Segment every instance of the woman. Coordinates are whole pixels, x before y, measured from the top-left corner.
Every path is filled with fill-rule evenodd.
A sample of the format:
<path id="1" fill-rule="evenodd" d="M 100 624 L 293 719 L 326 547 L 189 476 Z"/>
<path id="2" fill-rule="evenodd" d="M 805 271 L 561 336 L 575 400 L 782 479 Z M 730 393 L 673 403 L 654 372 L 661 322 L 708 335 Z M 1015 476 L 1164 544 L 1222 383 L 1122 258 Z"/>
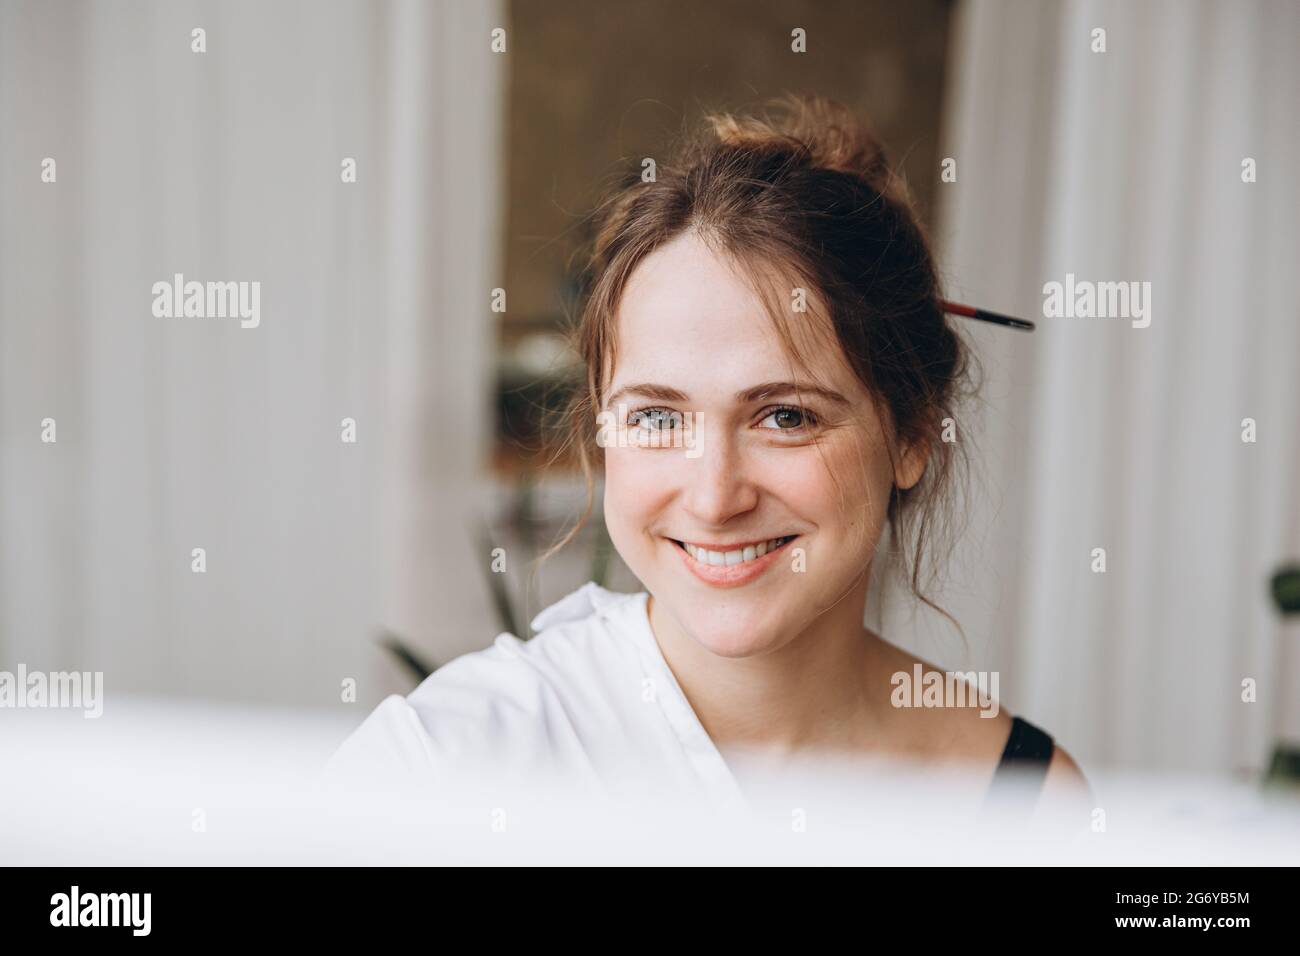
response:
<path id="1" fill-rule="evenodd" d="M 887 524 L 905 555 L 911 589 L 925 603 L 919 586 L 962 447 L 942 435 L 956 417 L 968 374 L 964 347 L 942 312 L 934 262 L 905 190 L 872 137 L 846 110 L 823 100 L 786 97 L 762 117 L 711 116 L 677 161 L 615 192 L 601 208 L 578 344 L 588 379 L 572 407 L 569 434 L 592 488 L 592 469 L 603 463 L 605 520 L 615 549 L 646 591 L 625 596 L 588 584 L 534 619 L 539 634 L 526 644 L 510 635 L 439 670 L 407 698 L 389 697 L 345 745 L 339 756 L 390 753 L 433 785 L 482 767 L 521 781 L 546 772 L 620 794 L 697 790 L 725 801 L 745 801 L 740 775 L 756 754 L 769 766 L 820 755 L 839 763 L 883 757 L 968 766 L 986 786 L 1026 767 L 1037 792 L 1086 804 L 1086 785 L 1073 759 L 1034 726 L 984 706 L 909 706 L 901 684 L 938 671 L 863 627 L 871 568 Z"/>

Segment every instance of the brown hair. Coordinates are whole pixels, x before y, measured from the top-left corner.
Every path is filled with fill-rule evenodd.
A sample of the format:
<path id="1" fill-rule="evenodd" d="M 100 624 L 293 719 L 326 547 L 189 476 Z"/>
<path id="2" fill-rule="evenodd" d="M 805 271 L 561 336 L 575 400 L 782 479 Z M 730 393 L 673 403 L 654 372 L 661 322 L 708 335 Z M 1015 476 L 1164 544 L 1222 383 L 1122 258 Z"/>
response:
<path id="1" fill-rule="evenodd" d="M 595 234 L 586 269 L 587 291 L 575 331 L 575 347 L 586 368 L 586 381 L 568 404 L 556 457 L 572 450 L 587 480 L 587 506 L 575 525 L 543 557 L 548 557 L 573 539 L 593 510 L 597 411 L 616 356 L 615 319 L 620 298 L 637 264 L 658 248 L 688 231 L 740 264 L 766 305 L 792 354 L 798 354 L 785 320 L 789 310 L 763 281 L 762 267 L 781 269 L 821 302 L 845 358 L 874 399 L 888 430 L 890 455 L 897 461 L 898 443 L 919 444 L 929 450 L 924 475 L 911 489 L 893 488 L 887 516 L 912 594 L 953 620 L 922 592 L 940 566 L 939 558 L 924 559 L 933 532 L 952 523 L 954 509 L 944 507 L 957 463 L 966 464 L 958 443 L 940 441 L 944 418 L 951 417 L 971 382 L 969 353 L 942 311 L 937 268 L 905 183 L 892 170 L 874 134 L 844 106 L 824 98 L 787 95 L 770 101 L 761 115 L 709 114 L 683 145 L 675 162 L 659 164 L 653 181 L 643 182 L 639 173 L 609 194 L 594 212 Z"/>

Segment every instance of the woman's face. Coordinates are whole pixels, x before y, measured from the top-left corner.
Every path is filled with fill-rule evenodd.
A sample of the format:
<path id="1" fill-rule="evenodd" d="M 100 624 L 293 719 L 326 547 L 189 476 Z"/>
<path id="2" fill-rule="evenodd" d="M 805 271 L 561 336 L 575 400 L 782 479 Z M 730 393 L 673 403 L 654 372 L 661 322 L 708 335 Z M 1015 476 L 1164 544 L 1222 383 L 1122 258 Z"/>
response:
<path id="1" fill-rule="evenodd" d="M 687 635 L 718 656 L 745 657 L 771 651 L 795 637 L 850 590 L 861 588 L 884 523 L 892 484 L 912 485 L 924 464 L 905 455 L 896 476 L 878 417 L 865 387 L 851 371 L 809 289 L 807 313 L 791 311 L 790 322 L 810 367 L 795 366 L 757 295 L 734 268 L 690 233 L 658 249 L 639 264 L 625 289 L 617 315 L 618 357 L 604 395 L 605 515 L 612 542 L 632 572 Z M 784 300 L 793 303 L 792 289 L 783 289 Z"/>

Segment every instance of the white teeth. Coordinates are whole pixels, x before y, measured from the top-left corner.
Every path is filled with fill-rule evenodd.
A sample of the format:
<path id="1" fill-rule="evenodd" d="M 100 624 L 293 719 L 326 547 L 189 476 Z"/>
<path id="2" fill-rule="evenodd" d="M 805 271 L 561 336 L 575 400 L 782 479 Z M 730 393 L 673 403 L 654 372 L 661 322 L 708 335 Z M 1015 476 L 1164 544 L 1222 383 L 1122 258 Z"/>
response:
<path id="1" fill-rule="evenodd" d="M 723 552 L 707 550 L 690 543 L 683 543 L 685 549 L 696 561 L 713 566 L 732 566 L 754 560 L 779 547 L 793 536 L 787 536 L 770 540 L 740 549 Z"/>

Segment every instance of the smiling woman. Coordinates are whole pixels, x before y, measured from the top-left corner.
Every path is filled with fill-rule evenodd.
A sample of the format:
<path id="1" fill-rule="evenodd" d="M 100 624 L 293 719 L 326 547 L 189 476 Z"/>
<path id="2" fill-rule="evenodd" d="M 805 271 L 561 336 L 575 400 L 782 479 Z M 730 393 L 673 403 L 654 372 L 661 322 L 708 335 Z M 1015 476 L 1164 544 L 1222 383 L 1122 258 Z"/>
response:
<path id="1" fill-rule="evenodd" d="M 882 709 L 880 696 L 891 674 L 920 663 L 862 628 L 872 563 L 886 524 L 904 553 L 911 591 L 928 604 L 922 585 L 942 563 L 932 533 L 944 526 L 963 447 L 939 436 L 969 388 L 967 353 L 945 317 L 935 266 L 908 194 L 870 131 L 845 108 L 823 99 L 786 96 L 760 116 L 713 115 L 654 180 L 617 191 L 604 203 L 590 266 L 591 289 L 577 334 L 588 383 L 571 407 L 568 433 L 591 481 L 591 448 L 603 443 L 604 517 L 617 551 L 645 587 L 655 639 L 710 737 L 720 747 L 754 747 L 766 751 L 893 751 L 990 762 L 1011 742 L 1011 720 L 970 722 L 968 712 L 908 722 Z M 613 420 L 631 433 L 691 428 L 692 442 L 590 441 L 590 423 L 614 409 Z M 698 451 L 692 461 L 677 450 L 689 444 Z"/>
<path id="2" fill-rule="evenodd" d="M 526 744 L 527 765 L 641 790 L 675 780 L 736 796 L 739 772 L 759 759 L 765 772 L 812 756 L 861 765 L 880 757 L 965 766 L 985 790 L 1016 772 L 1065 795 L 1085 827 L 1086 785 L 1071 759 L 1042 731 L 995 708 L 955 705 L 945 696 L 933 707 L 898 707 L 895 675 L 938 671 L 863 627 L 868 589 L 882 534 L 891 527 L 914 595 L 929 604 L 921 586 L 941 562 L 932 542 L 944 520 L 962 449 L 940 437 L 968 389 L 967 354 L 945 315 L 934 263 L 906 191 L 870 133 L 846 109 L 824 100 L 785 97 L 760 116 L 713 115 L 652 182 L 630 182 L 600 206 L 587 295 L 576 333 L 587 379 L 571 406 L 565 435 L 588 477 L 588 515 L 594 507 L 595 471 L 604 471 L 604 519 L 614 546 L 646 591 L 618 596 L 589 584 L 537 618 L 542 633 L 526 644 L 511 636 L 432 675 L 406 702 L 386 702 L 390 715 L 424 729 L 409 750 L 426 754 L 470 731 L 498 768 L 521 765 L 504 755 Z"/>
<path id="3" fill-rule="evenodd" d="M 758 414 L 746 440 L 768 450 L 803 447 L 799 460 L 821 459 L 820 476 L 836 484 L 841 475 L 867 481 L 867 488 L 835 488 L 860 551 L 874 549 L 883 522 L 892 522 L 898 542 L 910 548 L 909 575 L 913 591 L 924 601 L 926 541 L 944 518 L 944 493 L 963 454 L 960 444 L 939 441 L 942 419 L 952 417 L 967 381 L 965 351 L 945 320 L 933 263 L 904 186 L 870 133 L 845 109 L 821 99 L 786 97 L 761 117 L 708 116 L 702 133 L 684 146 L 679 163 L 661 165 L 655 181 L 617 191 L 605 203 L 590 268 L 591 289 L 579 330 L 579 349 L 588 370 L 587 387 L 571 407 L 568 430 L 579 460 L 590 471 L 591 423 L 609 407 L 634 397 L 641 401 L 629 429 L 659 428 L 685 413 L 715 424 L 715 471 L 725 474 L 739 449 L 726 440 L 736 415 Z M 618 456 L 606 448 L 607 479 L 617 481 Z M 712 398 L 732 383 L 734 399 L 724 407 Z M 866 490 L 876 491 L 864 516 L 856 499 Z"/>

